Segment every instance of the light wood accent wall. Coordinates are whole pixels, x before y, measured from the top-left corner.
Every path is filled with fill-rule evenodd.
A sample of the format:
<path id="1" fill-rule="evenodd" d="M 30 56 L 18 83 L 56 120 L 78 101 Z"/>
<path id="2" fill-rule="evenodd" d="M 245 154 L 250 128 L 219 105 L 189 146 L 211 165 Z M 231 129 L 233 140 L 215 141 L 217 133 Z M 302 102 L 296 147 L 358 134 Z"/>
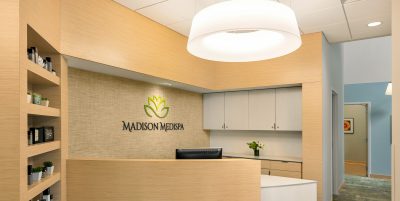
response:
<path id="1" fill-rule="evenodd" d="M 302 35 L 302 46 L 297 50 L 291 54 L 270 60 L 246 63 L 217 63 L 215 70 L 215 82 L 214 89 L 221 90 L 247 88 L 254 88 L 276 86 L 294 84 L 299 84 L 309 82 L 318 82 L 322 81 L 322 33 L 315 33 L 311 34 Z"/>
<path id="2" fill-rule="evenodd" d="M 32 28 L 33 26 L 38 33 L 44 38 L 60 53 L 60 46 L 61 40 L 60 36 L 61 24 L 61 14 L 60 16 L 61 5 L 60 0 L 20 0 L 21 4 L 21 17 L 24 17 L 25 21 L 24 23 L 29 24 Z M 25 56 L 26 49 L 22 52 Z"/>
<path id="3" fill-rule="evenodd" d="M 0 4 L 0 65 L 0 93 L 2 97 L 2 101 L 0 103 L 0 134 L 1 138 L 0 151 L 0 173 L 0 201 L 19 200 L 20 196 L 20 171 L 18 167 L 20 166 L 20 123 L 20 104 L 19 81 L 20 77 L 19 73 L 19 1 L 1 1 Z"/>
<path id="4" fill-rule="evenodd" d="M 322 94 L 322 82 L 313 82 L 309 83 L 303 83 L 302 87 L 303 101 L 303 113 L 303 130 L 302 134 L 303 158 L 303 179 L 310 179 L 318 181 L 317 187 L 318 193 L 318 201 L 322 201 L 324 196 L 323 195 L 323 186 L 325 181 L 323 179 L 323 125 Z"/>
<path id="5" fill-rule="evenodd" d="M 212 160 L 138 160 L 76 159 L 71 159 L 67 161 L 68 200 L 77 201 L 85 201 L 89 200 L 104 201 L 129 201 L 133 200 L 142 201 L 206 201 L 219 201 L 223 200 L 236 201 L 256 201 L 260 200 L 260 162 L 255 160 L 234 159 Z"/>
<path id="6" fill-rule="evenodd" d="M 62 51 L 64 54 L 141 73 L 206 88 L 213 88 L 214 63 L 194 57 L 186 51 L 187 38 L 157 23 L 110 0 L 61 0 L 62 14 L 62 24 L 61 28 L 62 46 Z"/>
<path id="7" fill-rule="evenodd" d="M 399 58 L 400 52 L 400 1 L 394 0 L 392 3 L 392 80 L 393 84 L 392 107 L 392 115 L 393 113 L 392 122 L 392 139 L 393 141 L 392 148 L 392 200 L 396 201 L 400 200 L 400 123 L 399 125 L 400 119 L 400 56 Z"/>

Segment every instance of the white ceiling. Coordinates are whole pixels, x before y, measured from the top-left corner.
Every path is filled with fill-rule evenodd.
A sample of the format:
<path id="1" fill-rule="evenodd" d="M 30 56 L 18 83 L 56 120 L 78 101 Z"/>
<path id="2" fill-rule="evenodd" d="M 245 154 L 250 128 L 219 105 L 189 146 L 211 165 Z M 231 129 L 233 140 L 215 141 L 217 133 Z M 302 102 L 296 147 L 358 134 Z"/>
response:
<path id="1" fill-rule="evenodd" d="M 331 43 L 355 40 L 391 35 L 391 0 L 276 0 L 287 5 L 295 11 L 298 21 L 299 27 L 302 33 L 310 33 L 322 31 Z M 209 5 L 226 0 L 113 0 L 145 16 L 186 36 L 189 34 L 192 19 L 196 12 Z M 367 24 L 374 21 L 381 21 L 382 25 L 375 27 L 368 27 Z"/>

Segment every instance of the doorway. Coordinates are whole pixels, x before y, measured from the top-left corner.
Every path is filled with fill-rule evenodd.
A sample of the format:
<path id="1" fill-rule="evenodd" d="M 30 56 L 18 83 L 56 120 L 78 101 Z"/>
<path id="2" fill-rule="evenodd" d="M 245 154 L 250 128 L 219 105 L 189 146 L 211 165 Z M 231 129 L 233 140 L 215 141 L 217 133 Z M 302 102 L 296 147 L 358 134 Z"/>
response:
<path id="1" fill-rule="evenodd" d="M 344 134 L 345 156 L 345 174 L 365 177 L 369 176 L 369 132 L 370 131 L 369 124 L 369 111 L 370 111 L 368 103 L 346 103 L 344 107 Z"/>

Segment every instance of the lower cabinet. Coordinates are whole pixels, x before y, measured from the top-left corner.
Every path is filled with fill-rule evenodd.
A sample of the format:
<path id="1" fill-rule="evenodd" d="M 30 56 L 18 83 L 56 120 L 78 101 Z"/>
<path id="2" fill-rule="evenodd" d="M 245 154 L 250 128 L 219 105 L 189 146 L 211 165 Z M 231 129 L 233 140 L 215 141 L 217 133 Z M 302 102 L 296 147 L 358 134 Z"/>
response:
<path id="1" fill-rule="evenodd" d="M 277 161 L 261 160 L 261 174 L 265 175 L 278 176 L 296 178 L 302 179 L 302 163 L 295 162 Z"/>

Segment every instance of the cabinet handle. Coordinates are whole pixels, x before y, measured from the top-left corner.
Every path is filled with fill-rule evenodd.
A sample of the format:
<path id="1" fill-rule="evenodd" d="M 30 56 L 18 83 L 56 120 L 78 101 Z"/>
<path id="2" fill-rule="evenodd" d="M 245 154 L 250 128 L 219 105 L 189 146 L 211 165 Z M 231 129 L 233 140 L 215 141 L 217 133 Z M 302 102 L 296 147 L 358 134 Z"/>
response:
<path id="1" fill-rule="evenodd" d="M 223 130 L 225 128 L 225 124 L 223 124 L 222 126 Z"/>

